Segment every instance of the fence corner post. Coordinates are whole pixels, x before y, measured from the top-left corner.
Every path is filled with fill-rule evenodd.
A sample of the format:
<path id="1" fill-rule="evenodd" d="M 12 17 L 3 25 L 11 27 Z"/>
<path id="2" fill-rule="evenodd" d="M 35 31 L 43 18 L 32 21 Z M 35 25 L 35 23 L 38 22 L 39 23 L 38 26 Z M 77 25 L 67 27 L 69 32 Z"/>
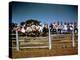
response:
<path id="1" fill-rule="evenodd" d="M 50 51 L 52 46 L 51 45 L 51 37 L 50 32 L 50 28 L 48 26 L 49 30 L 49 49 Z"/>
<path id="2" fill-rule="evenodd" d="M 18 31 L 16 31 L 16 48 L 18 52 L 19 50 L 19 42 L 18 35 Z"/>
<path id="3" fill-rule="evenodd" d="M 74 36 L 75 38 L 74 33 L 74 25 L 73 23 L 73 27 L 72 36 L 72 44 L 73 48 L 75 45 Z"/>

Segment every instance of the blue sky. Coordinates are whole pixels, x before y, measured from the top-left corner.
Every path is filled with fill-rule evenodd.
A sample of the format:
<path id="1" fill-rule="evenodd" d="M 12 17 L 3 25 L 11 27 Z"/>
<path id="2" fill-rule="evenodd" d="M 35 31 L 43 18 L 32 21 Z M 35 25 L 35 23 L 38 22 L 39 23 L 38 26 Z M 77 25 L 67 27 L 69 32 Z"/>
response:
<path id="1" fill-rule="evenodd" d="M 23 21 L 25 21 L 29 19 L 36 19 L 40 21 L 42 22 L 40 23 L 48 23 L 48 24 L 59 21 L 60 22 L 74 22 L 72 21 L 77 22 L 78 20 L 78 7 L 74 5 L 61 5 L 57 4 L 59 5 L 55 4 L 48 4 L 34 3 L 27 3 L 29 2 L 25 3 L 17 2 L 13 2 L 12 5 L 12 22 L 18 23 L 18 24 Z"/>

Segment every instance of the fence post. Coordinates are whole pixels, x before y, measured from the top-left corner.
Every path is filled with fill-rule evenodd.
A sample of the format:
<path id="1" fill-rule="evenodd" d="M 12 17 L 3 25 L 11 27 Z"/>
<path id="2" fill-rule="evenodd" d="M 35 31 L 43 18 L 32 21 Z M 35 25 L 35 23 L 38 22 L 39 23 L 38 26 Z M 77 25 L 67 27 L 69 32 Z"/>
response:
<path id="1" fill-rule="evenodd" d="M 18 52 L 19 50 L 19 42 L 18 35 L 18 31 L 16 31 L 16 48 Z"/>
<path id="2" fill-rule="evenodd" d="M 72 44 L 73 48 L 75 46 L 74 42 L 75 44 L 74 39 L 74 24 L 73 22 L 73 26 L 72 37 Z"/>
<path id="3" fill-rule="evenodd" d="M 49 29 L 49 50 L 50 50 L 52 46 L 51 45 L 51 38 L 50 31 L 50 27 Z"/>

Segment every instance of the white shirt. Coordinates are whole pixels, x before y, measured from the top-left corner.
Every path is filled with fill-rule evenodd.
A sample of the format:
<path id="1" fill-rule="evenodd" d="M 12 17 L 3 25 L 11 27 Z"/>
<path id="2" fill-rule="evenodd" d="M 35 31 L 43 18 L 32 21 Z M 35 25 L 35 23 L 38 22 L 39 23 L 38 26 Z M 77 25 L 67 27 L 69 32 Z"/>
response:
<path id="1" fill-rule="evenodd" d="M 64 28 L 62 29 L 67 30 L 67 25 L 64 25 Z"/>
<path id="2" fill-rule="evenodd" d="M 36 27 L 37 26 L 33 25 L 31 26 L 32 30 L 35 30 Z"/>
<path id="3" fill-rule="evenodd" d="M 22 27 L 21 32 L 25 33 L 25 29 L 23 28 Z"/>
<path id="4" fill-rule="evenodd" d="M 70 26 L 70 30 L 73 30 L 73 25 L 71 24 Z"/>
<path id="5" fill-rule="evenodd" d="M 36 29 L 39 30 L 40 28 L 39 24 L 37 27 L 36 25 Z"/>
<path id="6" fill-rule="evenodd" d="M 32 28 L 31 27 L 27 27 L 26 30 L 26 32 L 31 32 L 32 30 Z"/>

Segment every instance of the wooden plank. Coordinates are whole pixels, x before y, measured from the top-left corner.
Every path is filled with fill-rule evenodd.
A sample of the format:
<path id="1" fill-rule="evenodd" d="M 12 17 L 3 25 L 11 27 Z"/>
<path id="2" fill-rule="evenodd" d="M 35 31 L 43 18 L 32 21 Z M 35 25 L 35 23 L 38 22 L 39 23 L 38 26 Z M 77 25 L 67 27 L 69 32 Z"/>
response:
<path id="1" fill-rule="evenodd" d="M 22 48 L 48 48 L 50 46 L 33 46 L 31 47 L 19 47 Z M 16 47 L 8 47 L 11 48 L 16 49 Z"/>
<path id="2" fill-rule="evenodd" d="M 19 47 L 22 48 L 49 48 L 49 46 L 35 46 L 33 47 Z"/>

